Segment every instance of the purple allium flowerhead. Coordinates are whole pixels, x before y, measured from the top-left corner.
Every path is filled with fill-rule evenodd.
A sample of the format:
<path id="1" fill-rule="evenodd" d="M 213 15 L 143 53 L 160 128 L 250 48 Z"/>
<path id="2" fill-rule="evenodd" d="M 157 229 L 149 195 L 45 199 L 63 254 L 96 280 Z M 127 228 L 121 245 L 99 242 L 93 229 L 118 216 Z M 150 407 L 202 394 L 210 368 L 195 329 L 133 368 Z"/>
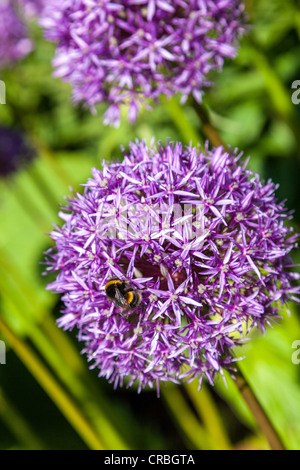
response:
<path id="1" fill-rule="evenodd" d="M 23 133 L 18 130 L 8 127 L 1 126 L 0 127 L 0 178 L 6 178 L 17 171 L 35 158 L 36 154 L 34 150 L 30 145 Z"/>
<path id="2" fill-rule="evenodd" d="M 0 68 L 10 65 L 23 58 L 31 52 L 33 47 L 33 44 L 31 40 L 28 36 L 27 28 L 22 18 L 15 2 L 7 0 L 2 0 L 0 3 Z"/>
<path id="3" fill-rule="evenodd" d="M 264 331 L 266 326 L 277 320 L 287 301 L 296 300 L 300 288 L 294 285 L 299 276 L 293 272 L 289 253 L 296 245 L 297 235 L 283 223 L 292 216 L 275 197 L 276 186 L 272 181 L 262 182 L 257 174 L 252 173 L 236 150 L 227 152 L 221 147 L 203 151 L 193 147 L 183 147 L 181 143 L 153 144 L 149 149 L 143 141 L 131 143 L 122 163 L 103 164 L 103 170 L 94 168 L 82 194 L 72 195 L 59 215 L 65 223 L 50 233 L 56 245 L 47 252 L 47 271 L 58 272 L 55 280 L 47 288 L 61 294 L 65 309 L 57 325 L 67 330 L 78 328 L 80 340 L 85 342 L 85 352 L 93 367 L 99 368 L 99 374 L 116 385 L 139 383 L 139 389 L 166 381 L 179 382 L 196 378 L 200 384 L 205 375 L 212 384 L 217 373 L 232 367 L 232 348 L 240 343 L 254 326 Z M 107 297 L 104 286 L 112 279 L 124 280 L 130 288 L 141 294 L 141 301 L 138 307 L 123 309 Z"/>
<path id="4" fill-rule="evenodd" d="M 128 105 L 128 120 L 133 123 L 136 119 L 140 106 L 147 106 L 161 95 L 170 97 L 177 93 L 181 95 L 183 104 L 190 95 L 201 103 L 203 88 L 212 84 L 208 77 L 210 71 L 221 69 L 225 58 L 235 58 L 238 37 L 243 31 L 243 4 L 238 0 L 129 0 L 125 1 L 95 0 L 49 0 L 42 15 L 41 24 L 44 28 L 46 37 L 57 43 L 56 55 L 53 62 L 56 77 L 61 77 L 72 85 L 74 102 L 83 102 L 95 112 L 95 104 L 102 102 L 109 104 L 104 116 L 104 123 L 118 126 L 120 119 L 120 107 L 124 104 Z"/>

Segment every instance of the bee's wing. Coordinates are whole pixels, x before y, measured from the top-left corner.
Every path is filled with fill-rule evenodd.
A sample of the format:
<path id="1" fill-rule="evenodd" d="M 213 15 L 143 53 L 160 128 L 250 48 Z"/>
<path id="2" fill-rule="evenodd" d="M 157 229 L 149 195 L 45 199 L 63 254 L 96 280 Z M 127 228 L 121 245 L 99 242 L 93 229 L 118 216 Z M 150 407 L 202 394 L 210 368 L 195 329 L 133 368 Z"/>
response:
<path id="1" fill-rule="evenodd" d="M 125 308 L 128 306 L 128 303 L 126 299 L 119 290 L 120 289 L 116 289 L 115 296 L 115 303 L 119 306 Z"/>

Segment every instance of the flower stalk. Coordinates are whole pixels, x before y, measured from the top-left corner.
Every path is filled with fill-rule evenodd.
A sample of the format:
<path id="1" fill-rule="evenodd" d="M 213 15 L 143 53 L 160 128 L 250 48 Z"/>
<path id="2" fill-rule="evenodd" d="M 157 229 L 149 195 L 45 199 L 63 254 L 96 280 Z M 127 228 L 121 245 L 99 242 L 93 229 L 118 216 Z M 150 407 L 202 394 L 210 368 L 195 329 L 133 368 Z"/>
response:
<path id="1" fill-rule="evenodd" d="M 253 390 L 242 371 L 238 364 L 236 362 L 236 370 L 234 373 L 234 381 L 244 400 L 248 406 L 258 426 L 266 438 L 272 450 L 285 450 L 285 447 L 280 436 L 279 435 L 270 419 L 261 405 Z"/>
<path id="2" fill-rule="evenodd" d="M 80 408 L 70 397 L 64 390 L 55 378 L 45 366 L 32 349 L 25 342 L 18 338 L 10 327 L 6 323 L 0 315 L 0 329 L 3 335 L 10 344 L 16 354 L 44 389 L 84 441 L 91 450 L 102 450 L 105 448 L 103 443 L 82 412 Z"/>
<path id="3" fill-rule="evenodd" d="M 202 384 L 201 390 L 199 391 L 196 382 L 192 382 L 184 385 L 186 391 L 198 415 L 206 429 L 206 431 L 211 437 L 216 450 L 232 450 L 232 445 L 222 421 L 215 403 L 213 399 L 209 388 L 206 384 Z"/>
<path id="4" fill-rule="evenodd" d="M 171 385 L 162 388 L 162 398 L 171 414 L 171 416 L 180 430 L 183 440 L 185 441 L 188 448 L 194 448 L 200 450 L 216 450 L 215 443 L 205 426 L 202 425 L 195 414 L 191 409 L 181 392 L 179 387 Z"/>
<path id="5" fill-rule="evenodd" d="M 208 111 L 204 105 L 199 103 L 193 99 L 192 104 L 195 111 L 202 124 L 204 134 L 208 139 L 212 145 L 217 147 L 222 145 L 225 150 L 226 146 L 217 130 L 211 122 Z"/>

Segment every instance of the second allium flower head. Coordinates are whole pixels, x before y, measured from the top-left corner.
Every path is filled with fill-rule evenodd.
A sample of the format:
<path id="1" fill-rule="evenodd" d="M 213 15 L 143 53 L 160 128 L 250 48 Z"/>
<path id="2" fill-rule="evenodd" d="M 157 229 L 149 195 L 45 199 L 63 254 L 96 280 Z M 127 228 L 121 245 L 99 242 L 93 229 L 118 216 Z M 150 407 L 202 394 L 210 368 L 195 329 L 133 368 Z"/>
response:
<path id="1" fill-rule="evenodd" d="M 30 144 L 24 133 L 19 130 L 0 125 L 0 179 L 4 178 L 8 178 L 31 162 L 36 156 L 36 152 Z"/>
<path id="2" fill-rule="evenodd" d="M 74 196 L 60 215 L 65 222 L 62 228 L 58 227 L 50 234 L 57 245 L 48 252 L 49 271 L 58 271 L 57 278 L 48 288 L 63 294 L 65 309 L 58 325 L 66 329 L 78 328 L 80 340 L 84 341 L 87 356 L 106 378 L 118 385 L 127 377 L 130 384 L 138 380 L 140 388 L 162 381 L 201 380 L 204 375 L 212 382 L 216 373 L 232 363 L 232 348 L 253 326 L 263 329 L 279 317 L 281 307 L 290 299 L 298 300 L 299 288 L 292 285 L 297 276 L 293 271 L 289 253 L 296 244 L 297 237 L 283 222 L 292 217 L 275 197 L 276 186 L 270 181 L 264 183 L 246 167 L 237 151 L 225 152 L 221 147 L 203 152 L 191 147 L 183 148 L 180 143 L 147 147 L 144 142 L 132 143 L 122 163 L 103 164 L 103 171 L 93 169 L 93 178 L 86 183 L 83 195 Z M 105 285 L 112 278 L 128 281 L 132 289 L 140 290 L 142 300 L 133 310 L 126 312 L 110 301 L 105 292 Z"/>
<path id="3" fill-rule="evenodd" d="M 74 102 L 84 102 L 93 109 L 97 103 L 106 102 L 109 106 L 104 116 L 104 122 L 117 126 L 120 120 L 120 105 L 129 104 L 128 118 L 132 123 L 136 119 L 140 105 L 147 105 L 147 100 L 153 101 L 161 95 L 170 96 L 180 92 L 183 103 L 191 94 L 200 103 L 204 87 L 209 86 L 208 74 L 212 70 L 221 69 L 225 58 L 234 58 L 236 51 L 237 36 L 243 31 L 242 22 L 243 5 L 237 0 L 174 0 L 129 0 L 125 1 L 93 0 L 49 0 L 46 4 L 42 17 L 41 24 L 46 30 L 46 37 L 57 42 L 56 56 L 54 60 L 56 74 L 72 84 Z"/>

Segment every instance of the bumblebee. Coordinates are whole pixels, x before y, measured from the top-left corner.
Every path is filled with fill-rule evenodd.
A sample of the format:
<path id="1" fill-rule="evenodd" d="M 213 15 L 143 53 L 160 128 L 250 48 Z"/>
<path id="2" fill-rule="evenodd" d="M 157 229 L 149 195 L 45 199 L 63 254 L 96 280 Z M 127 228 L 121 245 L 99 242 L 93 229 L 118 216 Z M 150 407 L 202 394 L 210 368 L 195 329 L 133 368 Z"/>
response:
<path id="1" fill-rule="evenodd" d="M 109 300 L 115 303 L 115 305 L 121 308 L 125 311 L 131 310 L 137 307 L 141 303 L 142 297 L 139 291 L 134 289 L 129 285 L 127 281 L 123 280 L 115 279 L 111 279 L 106 283 L 105 288 L 105 292 Z"/>

